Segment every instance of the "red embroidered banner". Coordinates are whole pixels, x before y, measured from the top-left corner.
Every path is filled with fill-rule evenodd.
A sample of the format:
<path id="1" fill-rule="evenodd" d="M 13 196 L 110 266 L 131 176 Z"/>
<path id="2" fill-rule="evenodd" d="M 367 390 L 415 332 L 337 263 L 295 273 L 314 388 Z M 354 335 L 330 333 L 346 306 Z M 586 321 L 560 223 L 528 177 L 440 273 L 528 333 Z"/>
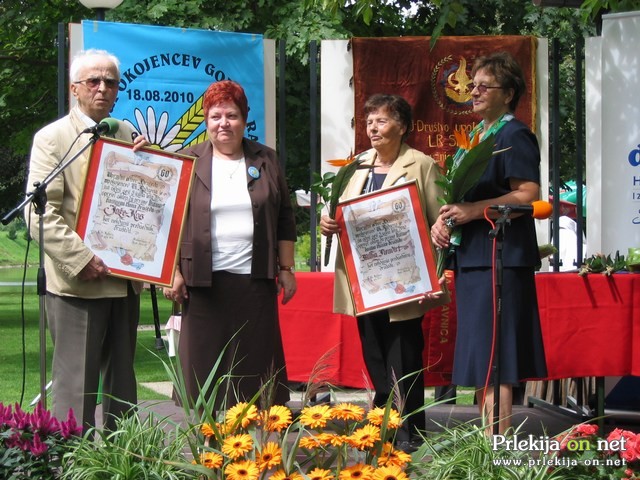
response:
<path id="1" fill-rule="evenodd" d="M 370 148 L 363 111 L 364 102 L 375 93 L 400 94 L 413 106 L 413 124 L 407 142 L 413 147 L 430 155 L 439 162 L 443 162 L 446 156 L 454 153 L 456 146 L 453 131 L 457 129 L 470 131 L 480 119 L 473 114 L 469 85 L 472 81 L 471 70 L 475 58 L 500 50 L 508 51 L 516 58 L 523 70 L 527 85 L 527 92 L 521 99 L 515 115 L 535 132 L 536 98 L 535 65 L 537 39 L 530 36 L 461 36 L 439 38 L 433 50 L 430 50 L 430 37 L 368 38 L 352 38 L 353 52 L 356 144 L 355 151 L 360 152 Z"/>

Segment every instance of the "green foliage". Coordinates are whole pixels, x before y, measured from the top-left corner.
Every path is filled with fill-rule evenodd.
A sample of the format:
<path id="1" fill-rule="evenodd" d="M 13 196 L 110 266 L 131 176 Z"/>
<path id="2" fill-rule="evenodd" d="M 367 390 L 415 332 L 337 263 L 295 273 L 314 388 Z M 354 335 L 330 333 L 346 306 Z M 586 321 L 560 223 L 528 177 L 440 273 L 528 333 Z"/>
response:
<path id="1" fill-rule="evenodd" d="M 584 260 L 584 262 L 578 273 L 580 276 L 584 276 L 590 273 L 601 273 L 608 276 L 619 271 L 623 271 L 627 270 L 627 263 L 624 256 L 620 254 L 617 250 L 613 260 L 610 254 L 605 256 L 605 255 L 601 253 L 595 254 Z"/>
<path id="2" fill-rule="evenodd" d="M 450 428 L 444 427 L 443 433 L 425 439 L 426 449 L 426 455 L 431 461 L 413 464 L 417 478 L 424 480 L 460 480 L 473 479 L 514 480 L 552 480 L 569 478 L 577 480 L 570 470 L 561 467 L 552 471 L 547 465 L 541 464 L 532 465 L 528 462 L 531 457 L 531 452 L 514 449 L 493 448 L 491 439 L 485 435 L 484 428 L 470 423 Z"/>
<path id="3" fill-rule="evenodd" d="M 166 418 L 157 419 L 151 411 L 133 412 L 129 415 L 117 420 L 115 431 L 91 430 L 87 433 L 78 446 L 64 456 L 64 469 L 60 478 L 74 480 L 149 479 L 178 480 L 195 478 L 184 453 L 187 443 L 184 431 Z"/>

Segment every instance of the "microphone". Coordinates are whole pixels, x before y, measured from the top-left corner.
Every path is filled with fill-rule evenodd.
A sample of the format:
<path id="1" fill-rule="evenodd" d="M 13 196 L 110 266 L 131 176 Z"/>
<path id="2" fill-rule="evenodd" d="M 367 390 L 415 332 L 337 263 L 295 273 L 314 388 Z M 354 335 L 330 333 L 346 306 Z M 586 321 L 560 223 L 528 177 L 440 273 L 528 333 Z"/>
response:
<path id="1" fill-rule="evenodd" d="M 500 213 L 504 213 L 508 214 L 513 213 L 520 213 L 531 216 L 536 219 L 545 219 L 551 216 L 553 209 L 552 204 L 546 201 L 539 200 L 527 205 L 510 204 L 500 205 L 492 205 L 488 208 L 498 211 Z"/>
<path id="2" fill-rule="evenodd" d="M 119 128 L 119 124 L 117 120 L 111 117 L 107 117 L 95 125 L 86 129 L 81 132 L 84 133 L 89 133 L 98 135 L 115 134 Z"/>

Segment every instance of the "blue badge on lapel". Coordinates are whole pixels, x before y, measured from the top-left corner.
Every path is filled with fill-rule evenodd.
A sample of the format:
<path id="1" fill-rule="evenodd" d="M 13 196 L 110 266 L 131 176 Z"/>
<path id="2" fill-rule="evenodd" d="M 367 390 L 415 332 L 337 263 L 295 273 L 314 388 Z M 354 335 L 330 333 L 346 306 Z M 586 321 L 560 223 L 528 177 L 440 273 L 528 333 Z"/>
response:
<path id="1" fill-rule="evenodd" d="M 252 166 L 248 168 L 248 173 L 253 179 L 257 179 L 260 177 L 260 173 L 258 169 L 254 166 Z"/>

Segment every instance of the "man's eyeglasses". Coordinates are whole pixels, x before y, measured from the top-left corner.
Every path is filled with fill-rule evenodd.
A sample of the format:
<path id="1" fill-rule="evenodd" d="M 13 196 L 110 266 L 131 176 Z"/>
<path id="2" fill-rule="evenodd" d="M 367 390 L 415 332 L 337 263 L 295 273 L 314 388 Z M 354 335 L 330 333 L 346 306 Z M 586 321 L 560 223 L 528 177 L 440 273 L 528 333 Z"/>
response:
<path id="1" fill-rule="evenodd" d="M 471 91 L 477 88 L 480 94 L 484 94 L 487 93 L 487 90 L 492 89 L 502 89 L 505 87 L 499 86 L 489 86 L 481 84 L 477 85 L 473 83 L 472 83 L 468 85 L 468 86 L 470 90 Z"/>
<path id="2" fill-rule="evenodd" d="M 83 83 L 90 89 L 94 89 L 98 87 L 103 81 L 105 85 L 109 89 L 116 88 L 118 85 L 119 81 L 115 79 L 111 78 L 97 77 L 91 77 L 85 79 L 73 82 L 74 84 Z"/>

